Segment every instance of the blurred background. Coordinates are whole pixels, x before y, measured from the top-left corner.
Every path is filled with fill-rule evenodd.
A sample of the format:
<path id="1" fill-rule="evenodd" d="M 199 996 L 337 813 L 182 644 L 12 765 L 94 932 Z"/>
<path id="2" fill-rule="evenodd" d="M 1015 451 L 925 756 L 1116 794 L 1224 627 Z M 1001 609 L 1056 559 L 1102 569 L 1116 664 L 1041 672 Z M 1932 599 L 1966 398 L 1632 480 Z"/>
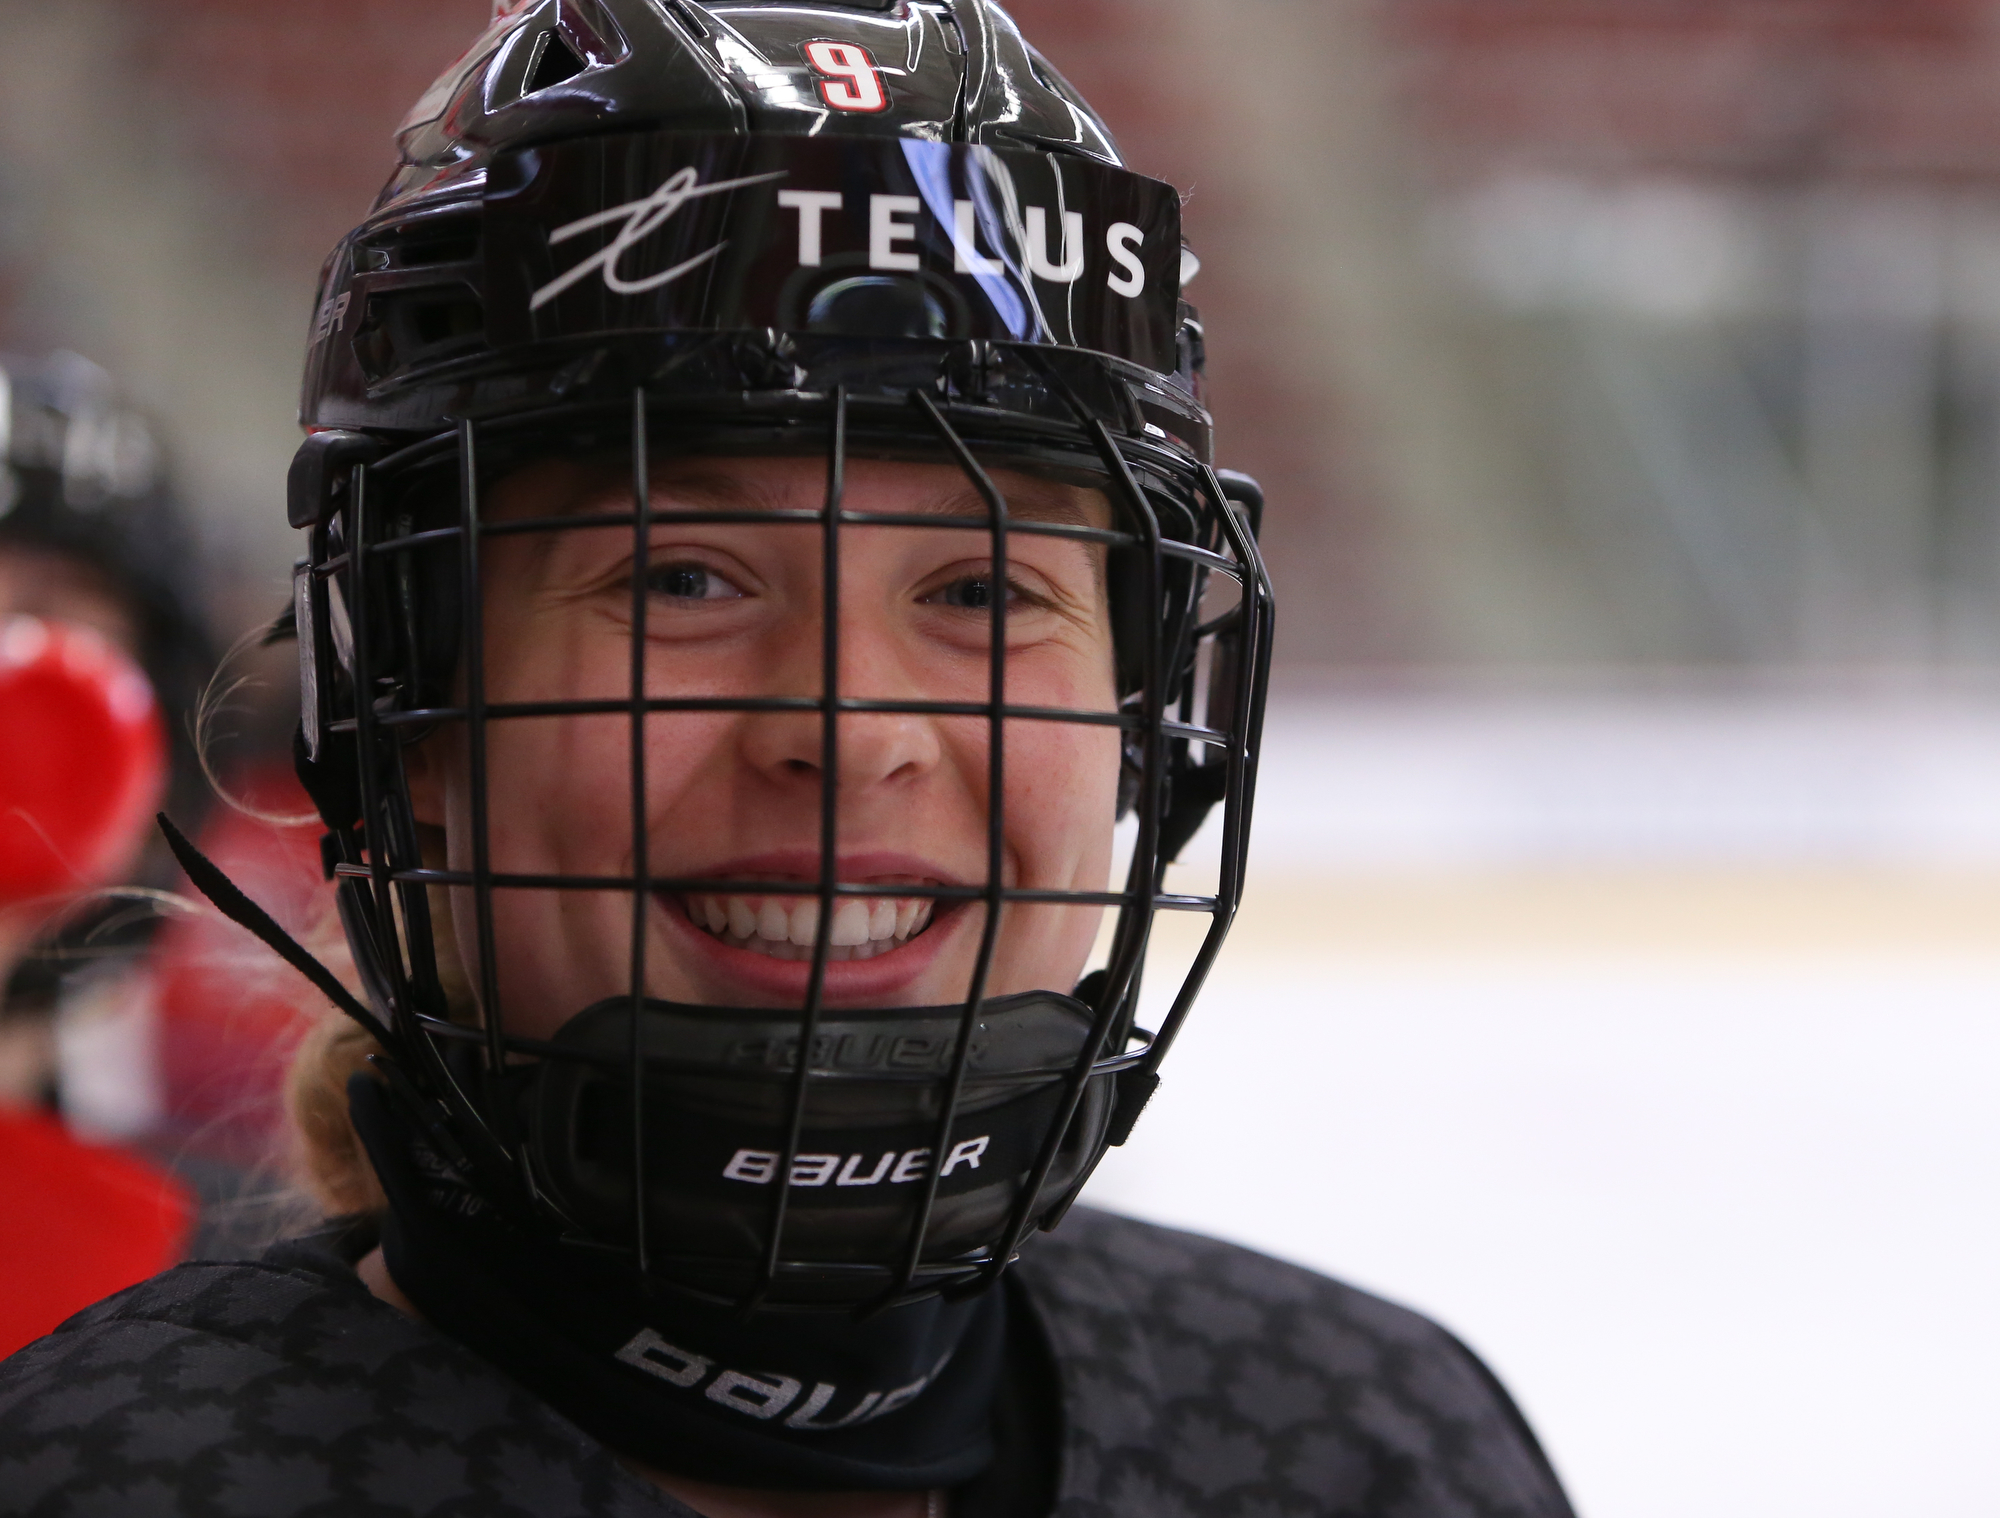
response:
<path id="1" fill-rule="evenodd" d="M 1590 1518 L 1991 1513 L 2000 1258 L 2000 372 L 2000 3 L 1952 0 L 1014 0 L 1023 27 L 1108 116 L 1135 165 L 1186 190 L 1224 462 L 1263 479 L 1284 625 L 1256 871 L 1240 930 L 1133 1146 L 1108 1162 L 1096 1200 L 1223 1234 L 1338 1273 L 1441 1316 L 1491 1358 L 1519 1395 Z M 293 548 L 278 505 L 317 264 L 374 195 L 401 112 L 486 20 L 488 0 L 0 0 L 0 350 L 76 349 L 111 370 L 160 424 L 232 637 L 283 606 Z M 157 1140 L 241 1155 L 263 1129 L 199 1084 L 220 1058 L 183 1033 Z M 252 1040 L 268 1065 L 285 1040 L 275 1015 Z"/>

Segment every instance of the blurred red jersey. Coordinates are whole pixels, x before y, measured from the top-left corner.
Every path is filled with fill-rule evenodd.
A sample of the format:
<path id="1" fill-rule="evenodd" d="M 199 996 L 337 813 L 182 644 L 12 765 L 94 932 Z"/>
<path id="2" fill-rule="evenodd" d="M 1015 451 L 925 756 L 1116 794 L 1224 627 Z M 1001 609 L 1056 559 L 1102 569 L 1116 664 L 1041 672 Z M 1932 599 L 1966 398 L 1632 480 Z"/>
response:
<path id="1" fill-rule="evenodd" d="M 178 1180 L 124 1151 L 79 1142 L 50 1116 L 0 1110 L 0 1277 L 0 1359 L 42 1336 L 79 1310 L 170 1267 L 181 1259 L 195 1219 L 195 1200 Z"/>

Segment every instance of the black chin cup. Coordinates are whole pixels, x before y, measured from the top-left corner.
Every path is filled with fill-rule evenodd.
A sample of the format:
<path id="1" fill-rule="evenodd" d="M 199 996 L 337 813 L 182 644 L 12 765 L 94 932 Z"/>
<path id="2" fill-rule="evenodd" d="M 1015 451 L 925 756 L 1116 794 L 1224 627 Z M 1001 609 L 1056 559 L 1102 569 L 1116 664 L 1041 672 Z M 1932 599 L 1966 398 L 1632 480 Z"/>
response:
<path id="1" fill-rule="evenodd" d="M 941 1151 L 937 1134 L 963 1021 L 962 1006 L 826 1014 L 811 1042 L 803 1132 L 788 1168 L 779 1282 L 770 1299 L 798 1302 L 856 1301 L 892 1285 L 933 1167 L 942 1169 L 921 1255 L 919 1279 L 941 1289 L 976 1275 L 1014 1207 L 1064 1104 L 1065 1089 L 1092 1037 L 1094 1014 L 1083 1003 L 1051 992 L 989 999 L 974 1029 L 953 1127 Z M 633 1181 L 635 1151 L 643 1155 L 645 1227 L 652 1272 L 688 1289 L 736 1301 L 759 1282 L 775 1218 L 802 1041 L 798 1014 L 692 1007 L 648 999 L 638 1012 L 643 1081 L 632 1079 L 633 1003 L 620 997 L 588 1008 L 559 1030 L 545 1059 L 524 1076 L 520 1094 L 532 1173 L 546 1200 L 583 1236 L 630 1249 L 638 1227 Z M 1065 1203 L 1103 1149 L 1113 1102 L 1113 1073 L 1091 1075 L 1031 1217 Z M 634 1144 L 635 1108 L 643 1125 L 643 1143 Z"/>

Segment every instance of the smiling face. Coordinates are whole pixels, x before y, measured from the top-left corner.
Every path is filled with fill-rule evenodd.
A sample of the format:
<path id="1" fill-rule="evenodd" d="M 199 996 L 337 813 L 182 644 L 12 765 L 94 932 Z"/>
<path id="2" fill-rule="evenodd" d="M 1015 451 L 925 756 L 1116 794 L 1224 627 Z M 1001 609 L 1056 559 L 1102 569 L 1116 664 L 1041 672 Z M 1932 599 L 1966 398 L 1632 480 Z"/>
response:
<path id="1" fill-rule="evenodd" d="M 800 1008 L 806 996 L 820 905 L 813 898 L 723 890 L 720 882 L 818 882 L 824 755 L 819 712 L 651 714 L 645 725 L 645 823 L 650 877 L 719 882 L 716 890 L 654 895 L 645 911 L 647 993 L 704 1005 Z M 824 992 L 828 1007 L 948 1005 L 970 994 L 986 908 L 893 894 L 896 887 L 983 887 L 989 874 L 989 720 L 982 717 L 846 712 L 837 721 L 837 879 L 891 893 L 836 903 Z M 694 523 L 662 520 L 651 529 L 645 684 L 650 698 L 821 697 L 824 529 L 812 522 Z M 840 529 L 839 693 L 846 701 L 987 703 L 995 571 L 989 534 L 978 529 L 847 524 Z M 483 547 L 486 700 L 492 703 L 628 699 L 631 690 L 633 529 L 626 525 L 490 536 Z M 629 877 L 634 865 L 631 720 L 622 712 L 489 721 L 490 869 L 500 874 Z M 1121 756 L 1116 728 L 1043 721 L 1006 722 L 1002 885 L 1028 890 L 1103 891 L 1109 874 Z M 1108 714 L 1118 705 L 1102 547 L 1061 537 L 1009 534 L 1007 702 Z M 495 975 L 508 1028 L 544 1038 L 587 1005 L 629 992 L 633 912 L 627 891 L 494 891 Z M 654 469 L 655 513 L 820 511 L 824 466 L 807 460 L 688 458 Z M 1002 911 L 987 994 L 1071 989 L 1082 971 L 1102 915 L 1099 908 L 1013 903 Z M 504 480 L 486 504 L 487 521 L 630 514 L 630 487 L 618 470 L 547 460 Z M 845 510 L 984 520 L 988 510 L 964 474 L 948 466 L 853 461 L 847 475 Z M 412 751 L 409 781 L 419 821 L 442 828 L 450 869 L 474 868 L 474 808 L 465 731 L 452 726 Z M 1109 506 L 1091 490 L 997 472 L 1014 521 L 1109 527 Z M 452 891 L 453 935 L 469 968 L 479 940 L 471 891 Z"/>

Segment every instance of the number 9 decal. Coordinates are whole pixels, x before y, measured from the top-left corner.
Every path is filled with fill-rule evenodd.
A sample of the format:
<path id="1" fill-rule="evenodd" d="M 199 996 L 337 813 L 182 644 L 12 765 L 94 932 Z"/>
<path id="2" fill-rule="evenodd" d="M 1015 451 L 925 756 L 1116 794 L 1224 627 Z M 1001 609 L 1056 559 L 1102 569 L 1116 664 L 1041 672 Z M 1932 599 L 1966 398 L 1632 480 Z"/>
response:
<path id="1" fill-rule="evenodd" d="M 869 51 L 859 44 L 817 39 L 803 45 L 804 57 L 818 76 L 817 87 L 823 102 L 832 109 L 853 113 L 878 113 L 887 110 L 890 102 L 885 82 Z"/>

